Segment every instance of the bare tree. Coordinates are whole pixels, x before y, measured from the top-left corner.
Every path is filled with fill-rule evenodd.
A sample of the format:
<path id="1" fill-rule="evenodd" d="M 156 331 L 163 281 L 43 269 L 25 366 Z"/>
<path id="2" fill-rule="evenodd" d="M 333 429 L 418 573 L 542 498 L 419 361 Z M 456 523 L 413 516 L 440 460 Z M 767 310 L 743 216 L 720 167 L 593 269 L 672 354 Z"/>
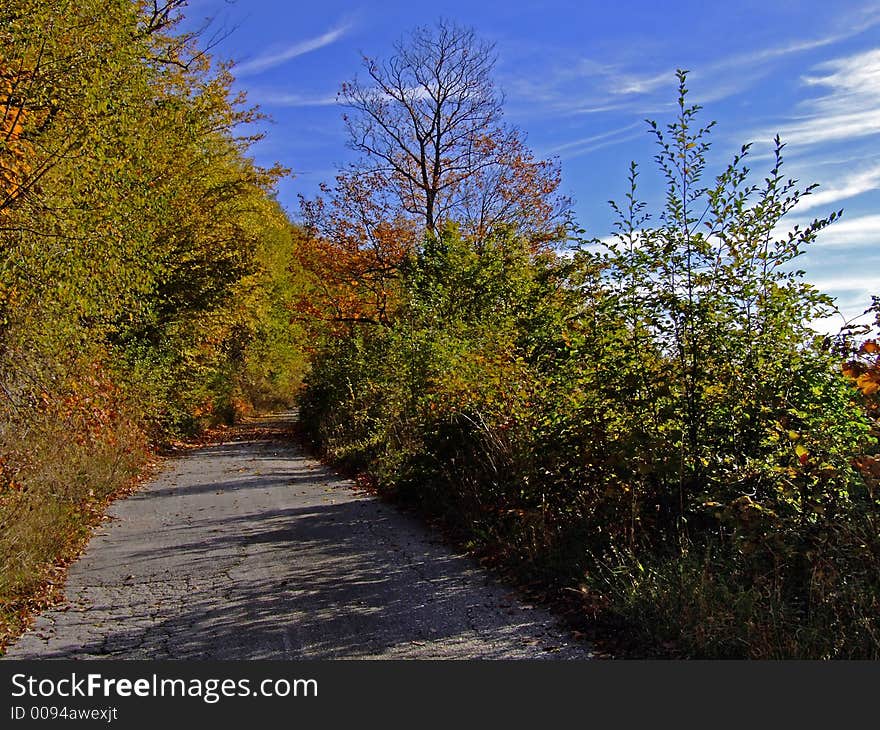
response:
<path id="1" fill-rule="evenodd" d="M 493 45 L 478 39 L 472 30 L 441 20 L 434 28 L 421 27 L 395 45 L 393 55 L 385 62 L 363 57 L 368 79 L 344 83 L 339 96 L 350 111 L 344 117 L 350 136 L 350 146 L 363 155 L 349 173 L 376 175 L 395 193 L 404 212 L 423 221 L 427 230 L 435 231 L 444 220 L 455 219 L 474 235 L 484 235 L 501 221 L 518 226 L 533 235 L 551 226 L 559 207 L 555 194 L 559 184 L 558 164 L 536 160 L 526 147 L 521 133 L 503 122 L 503 97 L 491 79 L 496 59 Z"/>

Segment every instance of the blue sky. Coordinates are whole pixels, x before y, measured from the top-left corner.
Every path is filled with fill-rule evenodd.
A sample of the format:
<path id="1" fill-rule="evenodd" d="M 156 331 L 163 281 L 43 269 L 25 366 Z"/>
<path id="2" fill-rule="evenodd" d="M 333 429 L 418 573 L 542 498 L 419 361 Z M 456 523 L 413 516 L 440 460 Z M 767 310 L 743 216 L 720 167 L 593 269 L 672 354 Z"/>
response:
<path id="1" fill-rule="evenodd" d="M 844 218 L 830 228 L 800 261 L 810 280 L 835 297 L 848 318 L 863 312 L 880 283 L 880 2 L 798 2 L 793 0 L 726 2 L 514 2 L 439 0 L 428 7 L 410 2 L 290 2 L 283 0 L 190 0 L 187 24 L 192 27 L 211 16 L 214 27 L 231 31 L 213 51 L 217 57 L 237 61 L 237 85 L 274 120 L 253 153 L 262 165 L 280 161 L 295 173 L 278 187 L 280 200 L 295 215 L 297 193 L 313 195 L 321 181 L 332 181 L 336 168 L 349 159 L 336 91 L 360 69 L 361 53 L 384 58 L 394 42 L 413 27 L 444 17 L 475 28 L 478 34 L 497 45 L 496 80 L 505 94 L 507 119 L 527 132 L 529 144 L 540 157 L 559 156 L 563 172 L 563 191 L 574 199 L 577 221 L 593 235 L 606 236 L 612 229 L 607 199 L 624 197 L 628 162 L 635 159 L 642 167 L 643 193 L 653 204 L 661 194 L 652 164 L 654 146 L 643 119 L 668 120 L 675 102 L 675 68 L 690 69 L 691 100 L 704 106 L 704 120 L 717 120 L 710 172 L 717 171 L 744 142 L 754 142 L 751 168 L 759 175 L 768 171 L 771 139 L 778 131 L 785 142 L 788 175 L 822 187 L 791 214 L 792 224 L 844 207 Z M 840 319 L 823 326 L 836 330 Z"/>

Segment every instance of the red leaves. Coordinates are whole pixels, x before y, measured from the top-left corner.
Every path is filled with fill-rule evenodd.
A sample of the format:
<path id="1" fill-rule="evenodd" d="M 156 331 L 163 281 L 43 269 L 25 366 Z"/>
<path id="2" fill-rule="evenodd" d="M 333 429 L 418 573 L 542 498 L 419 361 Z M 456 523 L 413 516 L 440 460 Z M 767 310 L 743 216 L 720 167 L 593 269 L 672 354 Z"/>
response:
<path id="1" fill-rule="evenodd" d="M 418 231 L 413 223 L 395 214 L 393 206 L 378 194 L 382 182 L 377 175 L 354 175 L 340 174 L 337 178 L 337 186 L 328 200 L 301 201 L 302 212 L 307 225 L 306 232 L 298 237 L 297 257 L 301 266 L 312 275 L 315 286 L 295 303 L 296 310 L 305 315 L 340 325 L 356 322 L 386 324 L 396 307 L 397 280 L 400 267 L 415 246 Z"/>

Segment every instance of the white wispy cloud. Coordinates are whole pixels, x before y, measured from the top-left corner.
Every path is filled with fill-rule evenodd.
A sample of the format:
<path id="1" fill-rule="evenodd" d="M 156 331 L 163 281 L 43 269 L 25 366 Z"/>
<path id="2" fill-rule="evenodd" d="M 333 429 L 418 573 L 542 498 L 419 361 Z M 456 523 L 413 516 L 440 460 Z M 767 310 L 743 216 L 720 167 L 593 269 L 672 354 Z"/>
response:
<path id="1" fill-rule="evenodd" d="M 865 310 L 869 307 L 873 296 L 878 294 L 877 278 L 869 276 L 856 276 L 846 273 L 841 273 L 828 276 L 807 276 L 807 280 L 820 290 L 834 297 L 838 313 L 829 317 L 817 320 L 810 323 L 813 328 L 821 332 L 832 334 L 837 332 L 847 323 L 860 322 L 868 325 L 874 317 L 865 314 Z"/>
<path id="2" fill-rule="evenodd" d="M 640 121 L 623 127 L 580 138 L 549 148 L 547 152 L 553 155 L 559 154 L 565 157 L 570 157 L 590 151 L 599 147 L 622 142 L 631 139 L 633 135 L 622 136 L 626 133 L 637 128 L 645 128 L 645 123 Z"/>
<path id="3" fill-rule="evenodd" d="M 869 246 L 880 246 L 880 214 L 869 214 L 848 219 L 844 217 L 836 221 L 818 233 L 817 238 L 811 249 L 814 255 L 823 249 L 854 248 Z M 794 218 L 782 220 L 772 233 L 776 238 L 783 238 L 797 224 L 802 230 L 809 225 L 812 220 L 805 218 Z"/>
<path id="4" fill-rule="evenodd" d="M 714 64 L 715 69 L 736 68 L 746 65 L 754 65 L 763 64 L 770 60 L 835 44 L 861 34 L 880 23 L 880 12 L 871 8 L 866 8 L 847 19 L 842 25 L 843 29 L 818 38 L 793 40 L 776 46 L 757 50 L 746 54 L 731 56 Z"/>
<path id="5" fill-rule="evenodd" d="M 869 7 L 858 11 L 841 20 L 839 29 L 820 37 L 790 40 L 775 46 L 752 50 L 746 53 L 732 55 L 698 67 L 690 75 L 691 81 L 711 80 L 713 84 L 723 83 L 723 89 L 715 89 L 710 98 L 701 97 L 700 101 L 712 101 L 731 95 L 748 87 L 752 81 L 769 73 L 773 67 L 766 62 L 832 45 L 861 34 L 880 24 L 880 11 Z M 674 79 L 674 70 L 669 68 L 668 72 L 640 77 L 620 78 L 621 89 L 638 93 L 664 87 L 664 80 Z M 752 70 L 747 76 L 742 73 L 747 70 Z"/>
<path id="6" fill-rule="evenodd" d="M 843 179 L 828 186 L 824 186 L 801 200 L 796 211 L 801 212 L 819 207 L 829 207 L 839 202 L 880 188 L 880 163 L 871 167 L 846 175 Z"/>
<path id="7" fill-rule="evenodd" d="M 813 69 L 814 73 L 802 79 L 808 86 L 827 89 L 825 94 L 801 103 L 800 116 L 782 125 L 780 135 L 792 146 L 806 146 L 865 137 L 880 134 L 880 48 L 821 63 Z"/>
<path id="8" fill-rule="evenodd" d="M 820 276 L 811 279 L 811 283 L 821 290 L 831 292 L 876 292 L 878 288 L 878 282 L 876 277 L 862 276 L 861 277 L 842 274 L 837 276 L 824 277 Z M 870 296 L 861 298 L 864 300 L 864 309 L 870 304 Z"/>
<path id="9" fill-rule="evenodd" d="M 674 70 L 667 70 L 663 72 L 650 75 L 638 75 L 627 73 L 614 73 L 610 75 L 611 85 L 610 91 L 615 94 L 623 95 L 646 94 L 671 85 L 675 77 Z"/>
<path id="10" fill-rule="evenodd" d="M 249 91 L 249 98 L 256 102 L 267 106 L 284 107 L 313 107 L 332 106 L 337 104 L 337 95 L 309 96 L 293 92 L 278 90 L 263 90 L 257 89 Z"/>
<path id="11" fill-rule="evenodd" d="M 257 74 L 293 59 L 332 44 L 343 37 L 351 30 L 352 26 L 351 22 L 345 22 L 316 37 L 298 41 L 280 50 L 266 53 L 255 58 L 237 65 L 234 70 L 236 76 L 241 77 Z"/>
<path id="12" fill-rule="evenodd" d="M 817 244 L 823 246 L 860 246 L 871 245 L 880 246 L 880 214 L 871 214 L 849 219 L 843 218 L 822 231 L 817 239 Z"/>
<path id="13" fill-rule="evenodd" d="M 600 62 L 587 58 L 576 59 L 568 57 L 549 68 L 542 66 L 540 78 L 512 78 L 508 85 L 515 98 L 534 104 L 540 104 L 557 113 L 574 114 L 628 110 L 642 114 L 662 111 L 668 102 L 669 91 L 676 86 L 675 66 L 671 65 L 661 72 L 654 71 L 646 72 L 629 62 L 618 60 Z M 693 100 L 703 104 L 720 100 L 745 91 L 758 80 L 773 72 L 774 61 L 838 43 L 861 34 L 880 24 L 880 10 L 868 5 L 839 17 L 836 26 L 823 36 L 786 40 L 776 45 L 731 55 L 701 63 L 694 63 L 689 78 Z"/>
<path id="14" fill-rule="evenodd" d="M 757 80 L 771 72 L 772 67 L 767 62 L 834 44 L 859 34 L 880 22 L 880 16 L 873 17 L 851 27 L 847 31 L 832 33 L 823 37 L 804 40 L 797 40 L 743 54 L 737 54 L 709 63 L 700 65 L 689 73 L 690 84 L 694 86 L 699 103 L 708 103 L 731 96 L 744 90 Z M 614 93 L 627 95 L 652 93 L 661 89 L 669 89 L 675 85 L 675 69 L 670 68 L 662 73 L 645 75 L 619 74 L 614 79 Z"/>

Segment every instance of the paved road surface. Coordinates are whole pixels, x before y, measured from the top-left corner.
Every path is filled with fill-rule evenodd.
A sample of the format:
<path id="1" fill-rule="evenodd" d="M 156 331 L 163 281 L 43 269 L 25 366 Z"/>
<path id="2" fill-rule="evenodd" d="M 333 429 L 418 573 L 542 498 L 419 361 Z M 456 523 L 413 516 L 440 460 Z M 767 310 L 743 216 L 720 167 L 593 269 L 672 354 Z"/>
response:
<path id="1" fill-rule="evenodd" d="M 9 658 L 174 658 L 187 659 L 416 658 L 589 658 L 589 648 L 575 641 L 546 612 L 523 603 L 467 558 L 455 555 L 416 520 L 375 499 L 353 491 L 350 484 L 279 437 L 292 417 L 284 416 L 231 431 L 228 442 L 201 448 L 170 459 L 159 477 L 128 498 L 115 503 L 81 559 L 71 567 L 66 588 L 67 604 L 46 612 L 9 651 Z"/>

